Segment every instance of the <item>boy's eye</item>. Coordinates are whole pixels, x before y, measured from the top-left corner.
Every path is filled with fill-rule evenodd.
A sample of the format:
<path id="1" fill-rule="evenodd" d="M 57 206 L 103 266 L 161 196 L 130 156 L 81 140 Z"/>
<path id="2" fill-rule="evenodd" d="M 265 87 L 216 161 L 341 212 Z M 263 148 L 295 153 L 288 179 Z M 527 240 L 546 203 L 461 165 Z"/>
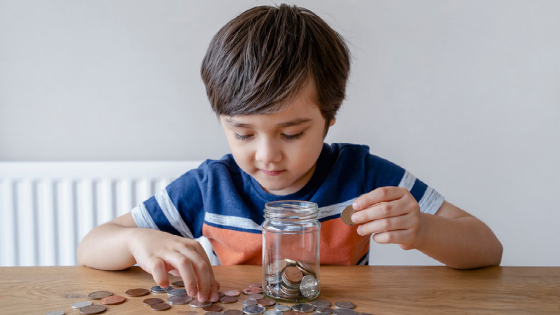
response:
<path id="1" fill-rule="evenodd" d="M 303 131 L 297 134 L 293 135 L 280 134 L 287 140 L 296 140 L 303 136 L 304 132 Z M 236 133 L 234 133 L 234 137 L 239 140 L 247 140 L 254 136 L 252 134 L 246 135 L 240 135 Z"/>
<path id="2" fill-rule="evenodd" d="M 243 136 L 236 133 L 234 133 L 234 137 L 239 140 L 247 140 L 251 137 L 253 136 L 251 135 L 249 135 Z"/>

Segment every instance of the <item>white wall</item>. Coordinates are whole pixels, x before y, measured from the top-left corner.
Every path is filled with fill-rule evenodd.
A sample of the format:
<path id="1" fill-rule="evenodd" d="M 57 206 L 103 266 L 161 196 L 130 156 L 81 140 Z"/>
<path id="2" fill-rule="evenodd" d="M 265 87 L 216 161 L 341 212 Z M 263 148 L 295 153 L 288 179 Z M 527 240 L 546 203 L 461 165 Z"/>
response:
<path id="1" fill-rule="evenodd" d="M 451 202 L 480 218 L 494 230 L 504 245 L 503 265 L 560 265 L 560 239 L 555 233 L 560 219 L 559 194 L 560 128 L 556 123 L 560 117 L 560 1 L 291 1 L 289 2 L 309 8 L 322 17 L 348 40 L 354 58 L 347 99 L 326 141 L 369 144 L 372 152 L 399 164 L 441 192 Z M 0 161 L 158 161 L 218 158 L 230 151 L 220 128 L 210 109 L 199 73 L 201 61 L 212 36 L 230 19 L 254 5 L 273 3 L 267 1 L 40 1 L 0 0 Z M 373 264 L 434 263 L 418 253 L 401 251 L 397 246 L 374 245 Z"/>

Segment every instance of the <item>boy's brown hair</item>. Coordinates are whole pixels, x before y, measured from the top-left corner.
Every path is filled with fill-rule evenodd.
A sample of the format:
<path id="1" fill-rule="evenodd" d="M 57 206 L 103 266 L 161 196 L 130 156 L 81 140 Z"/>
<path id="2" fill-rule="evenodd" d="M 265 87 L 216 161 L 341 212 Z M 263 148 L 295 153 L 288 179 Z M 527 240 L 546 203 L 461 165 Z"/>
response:
<path id="1" fill-rule="evenodd" d="M 326 121 L 326 131 L 345 97 L 346 84 L 350 68 L 350 55 L 349 50 L 342 37 L 314 13 L 304 8 L 282 4 L 278 7 L 260 6 L 247 10 L 222 27 L 212 40 L 202 63 L 201 73 L 213 111 L 219 116 L 271 114 L 279 111 L 290 103 L 306 84 L 311 83 L 315 84 L 316 98 L 322 115 Z"/>

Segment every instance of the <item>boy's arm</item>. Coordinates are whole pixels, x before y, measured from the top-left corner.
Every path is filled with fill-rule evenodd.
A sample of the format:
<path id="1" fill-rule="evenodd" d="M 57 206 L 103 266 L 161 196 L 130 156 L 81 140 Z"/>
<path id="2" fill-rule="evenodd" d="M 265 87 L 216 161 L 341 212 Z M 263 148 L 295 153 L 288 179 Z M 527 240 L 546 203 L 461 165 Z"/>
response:
<path id="1" fill-rule="evenodd" d="M 357 212 L 352 217 L 353 222 L 362 224 L 358 229 L 358 233 L 362 235 L 374 234 L 372 239 L 378 243 L 389 244 L 387 243 L 399 244 L 402 249 L 417 249 L 452 268 L 467 269 L 500 264 L 503 250 L 502 245 L 491 230 L 482 222 L 473 216 L 453 205 L 445 201 L 435 215 L 420 212 L 420 207 L 414 198 L 406 188 L 392 187 L 382 187 L 360 197 L 354 202 L 353 207 Z"/>
<path id="2" fill-rule="evenodd" d="M 435 215 L 420 213 L 423 228 L 422 235 L 419 237 L 420 241 L 415 246 L 401 245 L 402 249 L 416 249 L 450 267 L 458 269 L 467 269 L 495 265 L 499 265 L 501 261 L 503 248 L 501 243 L 487 225 L 475 217 L 446 201 L 442 205 Z"/>

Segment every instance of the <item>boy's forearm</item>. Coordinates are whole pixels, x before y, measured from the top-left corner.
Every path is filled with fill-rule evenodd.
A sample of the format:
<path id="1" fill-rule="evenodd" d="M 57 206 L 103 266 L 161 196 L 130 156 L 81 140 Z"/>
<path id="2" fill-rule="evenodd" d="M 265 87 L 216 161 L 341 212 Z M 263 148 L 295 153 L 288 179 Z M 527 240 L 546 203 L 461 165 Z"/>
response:
<path id="1" fill-rule="evenodd" d="M 135 228 L 129 228 L 110 223 L 105 224 L 97 227 L 87 234 L 80 243 L 77 250 L 77 256 L 78 264 L 87 266 L 98 269 L 109 270 L 121 270 L 133 266 L 136 262 L 134 258 L 130 253 L 127 242 L 133 236 L 131 235 Z"/>
<path id="2" fill-rule="evenodd" d="M 435 215 L 426 214 L 422 214 L 423 225 L 425 228 L 421 243 L 416 248 L 425 254 L 443 263 L 452 268 L 461 269 L 468 269 L 495 265 L 499 265 L 501 261 L 503 248 L 500 242 L 494 234 L 483 222 L 472 216 L 453 219 L 446 218 Z"/>

